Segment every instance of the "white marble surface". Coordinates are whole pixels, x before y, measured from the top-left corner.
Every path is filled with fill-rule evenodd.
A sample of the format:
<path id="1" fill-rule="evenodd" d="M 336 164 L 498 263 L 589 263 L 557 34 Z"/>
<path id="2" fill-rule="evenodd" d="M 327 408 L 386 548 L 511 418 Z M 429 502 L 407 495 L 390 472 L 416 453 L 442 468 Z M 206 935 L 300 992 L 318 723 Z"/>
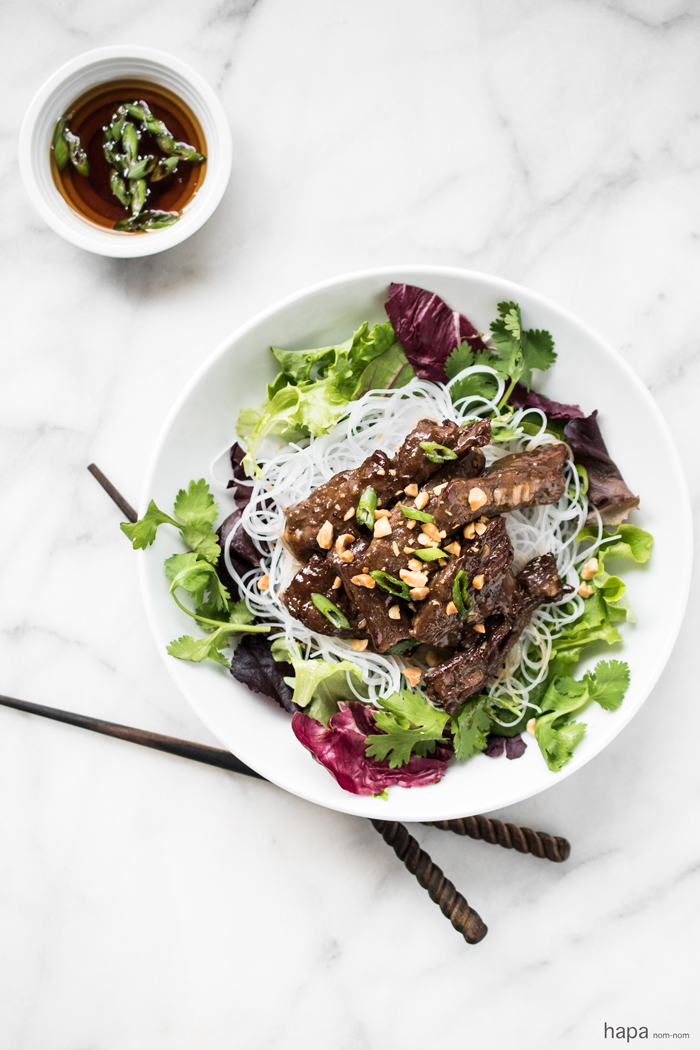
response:
<path id="1" fill-rule="evenodd" d="M 0 349 L 2 601 L 0 605 L 0 690 L 9 694 L 201 741 L 209 736 L 174 690 L 147 631 L 137 586 L 135 558 L 117 529 L 119 515 L 84 468 L 94 460 L 134 502 L 162 419 L 189 375 L 231 329 L 286 293 L 339 272 L 396 261 L 445 263 L 500 273 L 559 300 L 617 344 L 665 409 L 687 470 L 694 502 L 700 494 L 697 430 L 700 245 L 700 18 L 692 0 L 215 0 L 106 4 L 30 0 L 1 6 L 3 107 L 0 123 L 2 342 Z M 700 610 L 694 594 L 671 665 L 639 715 L 602 755 L 561 785 L 498 816 L 569 836 L 573 857 L 561 867 L 418 826 L 412 830 L 491 926 L 481 946 L 468 948 L 366 822 L 316 808 L 269 786 L 0 708 L 0 1046 L 9 1050 L 217 1050 L 224 1047 L 381 1049 L 406 1046 L 589 1047 L 602 1046 L 604 1022 L 700 1036 L 694 966 L 700 855 L 696 839 L 698 794 L 695 668 Z M 81 253 L 50 232 L 31 208 L 19 180 L 15 151 L 21 116 L 42 80 L 69 56 L 118 40 L 156 45 L 192 63 L 217 90 L 230 118 L 236 152 L 230 187 L 214 219 L 185 245 L 143 261 L 113 261 Z"/>

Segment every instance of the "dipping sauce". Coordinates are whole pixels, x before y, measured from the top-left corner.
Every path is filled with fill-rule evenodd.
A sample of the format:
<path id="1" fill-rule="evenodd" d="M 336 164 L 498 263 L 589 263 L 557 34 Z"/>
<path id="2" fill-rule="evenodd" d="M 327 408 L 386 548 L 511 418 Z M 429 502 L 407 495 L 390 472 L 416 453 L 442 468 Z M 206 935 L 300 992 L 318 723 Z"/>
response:
<path id="1" fill-rule="evenodd" d="M 66 124 L 72 134 L 78 137 L 89 162 L 89 175 L 82 175 L 70 161 L 60 171 L 52 146 L 51 164 L 54 180 L 61 194 L 76 212 L 96 225 L 113 230 L 116 224 L 129 219 L 132 211 L 114 195 L 110 178 L 113 167 L 105 156 L 105 129 L 111 126 L 120 105 L 145 102 L 155 118 L 163 122 L 171 136 L 179 143 L 187 143 L 206 158 L 206 144 L 202 130 L 194 114 L 181 100 L 161 86 L 133 79 L 122 79 L 98 86 L 78 98 L 65 113 Z M 177 169 L 156 181 L 145 175 L 147 190 L 143 211 L 181 213 L 194 198 L 206 175 L 206 161 L 178 160 Z M 126 119 L 138 129 L 138 159 L 152 155 L 163 161 L 167 155 L 158 145 L 157 136 L 148 131 L 137 118 L 127 114 Z M 129 229 L 124 232 L 132 235 L 140 230 Z M 114 144 L 115 151 L 124 148 L 119 144 Z M 129 187 L 129 178 L 124 178 L 124 184 Z"/>

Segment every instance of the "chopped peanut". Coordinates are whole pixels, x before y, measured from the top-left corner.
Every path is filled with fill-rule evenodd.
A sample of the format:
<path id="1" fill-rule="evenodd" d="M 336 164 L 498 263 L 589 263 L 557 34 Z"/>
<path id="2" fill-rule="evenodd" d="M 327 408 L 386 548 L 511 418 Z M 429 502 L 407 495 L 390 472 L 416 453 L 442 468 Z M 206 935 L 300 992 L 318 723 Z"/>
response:
<path id="1" fill-rule="evenodd" d="M 257 586 L 260 591 L 264 592 L 269 589 L 269 576 L 265 573 L 257 582 Z"/>
<path id="2" fill-rule="evenodd" d="M 413 520 L 409 520 L 406 524 L 406 528 L 410 530 L 414 529 L 417 523 L 416 520 L 412 519 Z"/>
<path id="3" fill-rule="evenodd" d="M 456 604 L 452 601 L 447 604 L 445 612 L 449 616 L 454 615 L 458 612 Z"/>
<path id="4" fill-rule="evenodd" d="M 415 505 L 416 509 L 421 510 L 428 504 L 429 500 L 429 496 L 427 491 L 423 491 L 415 498 Z"/>
<path id="5" fill-rule="evenodd" d="M 418 495 L 418 488 L 417 484 L 413 483 L 406 486 L 404 490 L 406 495 L 414 497 Z"/>
<path id="6" fill-rule="evenodd" d="M 445 482 L 437 486 L 432 490 L 435 495 L 439 495 L 444 489 L 447 486 L 448 482 Z"/>
<path id="7" fill-rule="evenodd" d="M 434 540 L 422 531 L 418 538 L 418 542 L 424 547 L 439 547 L 439 540 Z"/>
<path id="8" fill-rule="evenodd" d="M 377 474 L 383 476 L 387 473 L 386 472 L 383 468 L 378 468 L 377 470 Z M 379 438 L 382 435 L 378 435 Z"/>
<path id="9" fill-rule="evenodd" d="M 433 523 L 423 523 L 422 531 L 432 539 L 437 541 L 441 538 L 444 538 Z"/>
<path id="10" fill-rule="evenodd" d="M 392 550 L 394 554 L 397 558 L 400 554 L 399 548 L 397 543 L 394 539 L 394 541 L 392 541 Z"/>
<path id="11" fill-rule="evenodd" d="M 477 633 L 481 634 L 485 634 L 486 632 L 485 626 L 482 624 L 476 624 L 473 626 L 473 630 Z"/>
<path id="12" fill-rule="evenodd" d="M 484 574 L 479 574 L 473 578 L 472 583 L 475 589 L 480 590 L 483 588 L 485 580 Z"/>
<path id="13" fill-rule="evenodd" d="M 332 585 L 332 590 L 336 590 L 340 588 L 342 585 L 342 581 L 341 577 L 337 576 L 336 576 Z"/>
<path id="14" fill-rule="evenodd" d="M 418 684 L 422 676 L 420 668 L 410 667 L 403 669 L 402 672 L 411 688 L 415 688 Z"/>
<path id="15" fill-rule="evenodd" d="M 357 574 L 350 579 L 352 583 L 357 586 L 365 587 L 369 589 L 374 589 L 376 585 L 374 579 L 368 574 Z"/>
<path id="16" fill-rule="evenodd" d="M 423 568 L 423 563 L 417 559 L 411 558 L 408 563 L 408 569 L 414 572 L 421 572 Z"/>
<path id="17" fill-rule="evenodd" d="M 452 554 L 458 558 L 461 552 L 461 547 L 459 542 L 455 541 L 450 544 L 445 546 L 444 550 Z"/>
<path id="18" fill-rule="evenodd" d="M 440 658 L 437 652 L 433 650 L 429 650 L 426 655 L 425 659 L 428 666 L 433 667 L 437 666 L 440 662 Z"/>
<path id="19" fill-rule="evenodd" d="M 316 539 L 318 546 L 326 550 L 331 548 L 333 536 L 333 526 L 327 519 L 318 532 Z"/>
<path id="20" fill-rule="evenodd" d="M 479 522 L 474 525 L 475 532 L 478 536 L 482 536 L 485 533 L 487 526 L 482 523 L 484 522 Z"/>
<path id="21" fill-rule="evenodd" d="M 584 582 L 579 586 L 578 590 L 578 594 L 583 598 L 589 598 L 593 595 L 593 590 L 591 586 Z"/>
<path id="22" fill-rule="evenodd" d="M 488 501 L 487 495 L 480 488 L 476 487 L 470 491 L 468 499 L 472 512 L 485 505 Z"/>
<path id="23" fill-rule="evenodd" d="M 484 544 L 484 545 L 481 552 L 481 558 L 483 558 L 487 557 L 490 552 L 490 548 L 488 544 Z"/>
<path id="24" fill-rule="evenodd" d="M 388 613 L 389 618 L 393 620 L 401 620 L 401 611 L 399 606 L 396 604 L 389 608 Z"/>
<path id="25" fill-rule="evenodd" d="M 403 548 L 403 553 L 407 555 L 410 555 L 414 553 L 415 549 L 407 546 Z"/>
<path id="26" fill-rule="evenodd" d="M 464 527 L 463 531 L 463 535 L 465 539 L 473 539 L 475 535 L 475 526 L 473 523 L 469 523 Z"/>
<path id="27" fill-rule="evenodd" d="M 429 588 L 426 586 L 421 587 L 415 587 L 410 589 L 410 596 L 412 601 L 420 601 L 424 600 L 427 596 L 429 592 Z"/>
<path id="28" fill-rule="evenodd" d="M 363 618 L 358 624 L 358 628 L 360 629 L 364 629 L 367 625 L 367 621 Z"/>
<path id="29" fill-rule="evenodd" d="M 534 717 L 527 722 L 526 727 L 527 732 L 534 737 L 535 735 L 536 718 Z"/>
<path id="30" fill-rule="evenodd" d="M 381 517 L 376 519 L 374 527 L 374 538 L 382 538 L 392 534 L 392 529 L 388 518 Z"/>
<path id="31" fill-rule="evenodd" d="M 447 564 L 447 559 L 442 558 L 438 560 L 438 564 L 441 569 L 445 567 Z"/>
<path id="32" fill-rule="evenodd" d="M 346 512 L 343 518 L 344 521 L 348 521 L 355 516 L 356 510 L 353 506 L 346 511 Z"/>
<path id="33" fill-rule="evenodd" d="M 375 519 L 380 518 L 389 518 L 391 512 L 386 509 L 377 509 L 375 512 Z"/>
<path id="34" fill-rule="evenodd" d="M 400 578 L 407 584 L 409 588 L 422 587 L 426 586 L 428 578 L 426 572 L 414 572 L 403 568 L 399 573 Z"/>
<path id="35" fill-rule="evenodd" d="M 482 515 L 479 520 L 480 524 L 488 525 L 490 519 L 486 516 Z"/>
<path id="36" fill-rule="evenodd" d="M 352 639 L 350 642 L 350 646 L 354 651 L 359 652 L 366 650 L 368 643 L 368 639 Z"/>
<path id="37" fill-rule="evenodd" d="M 337 538 L 335 544 L 335 552 L 338 557 L 342 557 L 345 550 L 348 545 L 353 542 L 354 536 L 349 533 L 344 533 Z"/>
<path id="38" fill-rule="evenodd" d="M 354 553 L 350 550 L 344 550 L 338 556 L 341 561 L 348 564 L 354 562 Z"/>
<path id="39" fill-rule="evenodd" d="M 336 512 L 340 512 L 341 511 L 341 507 L 340 504 L 336 503 L 335 506 L 335 510 Z"/>
<path id="40" fill-rule="evenodd" d="M 582 567 L 580 575 L 583 580 L 590 580 L 596 575 L 599 569 L 599 563 L 597 558 L 593 557 Z"/>

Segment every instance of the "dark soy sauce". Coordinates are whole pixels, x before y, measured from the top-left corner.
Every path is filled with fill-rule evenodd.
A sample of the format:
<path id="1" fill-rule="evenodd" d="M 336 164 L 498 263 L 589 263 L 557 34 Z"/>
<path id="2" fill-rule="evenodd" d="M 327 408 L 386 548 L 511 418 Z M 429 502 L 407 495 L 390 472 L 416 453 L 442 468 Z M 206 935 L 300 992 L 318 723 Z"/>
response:
<path id="1" fill-rule="evenodd" d="M 124 79 L 104 84 L 79 97 L 66 112 L 69 130 L 79 137 L 89 161 L 89 176 L 83 176 L 69 163 L 60 172 L 51 151 L 51 163 L 54 180 L 62 195 L 74 210 L 93 223 L 111 230 L 118 221 L 128 218 L 129 212 L 114 195 L 110 187 L 110 166 L 103 154 L 103 127 L 110 124 L 113 115 L 121 104 L 145 101 L 157 119 L 162 120 L 176 140 L 186 142 L 206 157 L 206 144 L 202 130 L 195 116 L 183 102 L 161 86 L 142 81 Z M 180 212 L 191 202 L 206 176 L 206 162 L 181 161 L 174 173 L 157 182 L 148 182 L 150 192 L 144 208 Z M 141 132 L 139 156 L 150 154 L 163 156 L 150 132 Z"/>

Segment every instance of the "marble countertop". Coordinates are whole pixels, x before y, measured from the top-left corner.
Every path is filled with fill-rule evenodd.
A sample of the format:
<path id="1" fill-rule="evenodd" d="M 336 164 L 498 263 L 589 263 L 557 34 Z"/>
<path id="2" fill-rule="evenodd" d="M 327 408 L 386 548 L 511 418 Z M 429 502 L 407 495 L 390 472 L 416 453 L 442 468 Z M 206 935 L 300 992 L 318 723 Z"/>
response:
<path id="1" fill-rule="evenodd" d="M 28 0 L 3 6 L 2 209 L 0 275 L 4 303 L 0 385 L 3 582 L 0 609 L 0 689 L 3 693 L 203 742 L 215 743 L 176 691 L 152 642 L 141 604 L 135 558 L 118 530 L 119 514 L 85 469 L 93 460 L 134 503 L 162 420 L 188 377 L 230 331 L 276 299 L 326 277 L 372 265 L 425 262 L 484 270 L 521 282 L 564 304 L 614 343 L 655 395 L 673 430 L 696 504 L 700 491 L 697 429 L 700 248 L 700 23 L 690 0 L 433 0 L 345 0 L 208 0 L 147 5 Z M 417 825 L 410 829 L 490 925 L 485 942 L 468 948 L 366 821 L 316 808 L 272 786 L 0 708 L 0 1044 L 10 1050 L 215 1050 L 225 1047 L 373 1050 L 409 1045 L 588 1048 L 604 1043 L 604 1024 L 700 1036 L 691 951 L 698 938 L 698 772 L 693 679 L 699 609 L 695 590 L 669 667 L 638 716 L 602 754 L 558 787 L 495 816 L 569 837 L 572 859 L 559 866 Z M 187 242 L 160 256 L 124 262 L 86 254 L 58 238 L 35 213 L 18 178 L 17 140 L 22 114 L 46 76 L 72 55 L 119 40 L 161 47 L 193 65 L 217 90 L 232 124 L 235 163 L 228 191 L 214 218 Z"/>

